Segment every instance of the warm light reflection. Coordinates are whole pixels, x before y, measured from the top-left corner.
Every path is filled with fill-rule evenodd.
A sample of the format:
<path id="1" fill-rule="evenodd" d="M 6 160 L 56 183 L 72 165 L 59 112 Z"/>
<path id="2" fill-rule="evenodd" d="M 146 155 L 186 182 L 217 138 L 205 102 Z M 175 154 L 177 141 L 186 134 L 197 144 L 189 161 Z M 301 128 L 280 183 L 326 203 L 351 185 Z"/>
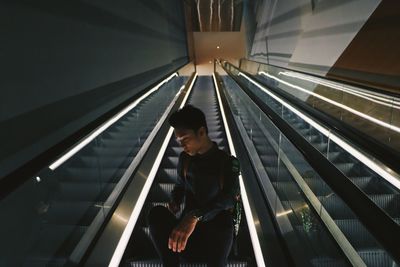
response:
<path id="1" fill-rule="evenodd" d="M 281 217 L 281 216 L 289 214 L 293 212 L 293 210 L 286 210 L 288 211 L 281 212 L 276 214 L 276 217 Z"/>

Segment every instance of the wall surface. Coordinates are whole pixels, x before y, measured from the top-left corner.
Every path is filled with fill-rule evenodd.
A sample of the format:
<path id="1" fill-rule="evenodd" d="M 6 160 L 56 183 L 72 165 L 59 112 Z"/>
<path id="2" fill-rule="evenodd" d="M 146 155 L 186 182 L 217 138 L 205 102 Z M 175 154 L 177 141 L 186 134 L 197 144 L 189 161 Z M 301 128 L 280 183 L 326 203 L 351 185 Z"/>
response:
<path id="1" fill-rule="evenodd" d="M 65 138 L 161 78 L 188 61 L 186 33 L 182 1 L 178 0 L 141 0 L 137 1 L 119 0 L 115 1 L 95 0 L 41 0 L 37 1 L 19 0 L 8 0 L 0 2 L 0 34 L 1 38 L 0 69 L 1 73 L 0 90 L 0 178 L 11 171 Z"/>
<path id="2" fill-rule="evenodd" d="M 241 31 L 237 32 L 193 32 L 196 63 L 197 71 L 199 75 L 211 75 L 214 70 L 214 65 L 213 63 L 214 59 L 222 59 L 227 60 L 232 63 L 238 65 L 239 59 L 245 57 L 246 53 L 246 44 L 244 27 L 242 23 Z"/>
<path id="3" fill-rule="evenodd" d="M 400 40 L 398 26 L 400 22 L 400 2 L 387 0 L 309 0 L 289 1 L 265 0 L 262 5 L 258 6 L 256 22 L 257 28 L 249 57 L 249 59 L 320 75 L 338 78 L 399 93 L 398 89 L 400 85 L 400 71 L 399 54 Z"/>

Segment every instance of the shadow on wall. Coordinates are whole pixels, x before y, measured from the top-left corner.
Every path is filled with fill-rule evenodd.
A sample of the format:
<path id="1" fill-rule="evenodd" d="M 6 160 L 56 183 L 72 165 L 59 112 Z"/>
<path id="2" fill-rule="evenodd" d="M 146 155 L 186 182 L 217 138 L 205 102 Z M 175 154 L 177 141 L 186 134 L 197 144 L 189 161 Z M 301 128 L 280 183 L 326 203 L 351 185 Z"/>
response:
<path id="1" fill-rule="evenodd" d="M 0 178 L 56 144 L 164 76 L 184 64 L 188 62 L 186 32 L 182 2 L 178 0 L 168 1 L 157 0 L 143 1 L 119 1 L 111 3 L 102 1 L 28 1 L 1 1 L 0 8 L 1 33 L 4 40 L 0 45 L 4 53 L 1 58 L 0 69 L 2 73 L 0 99 L 0 116 L 1 140 L 8 140 L 0 145 Z"/>
<path id="2" fill-rule="evenodd" d="M 302 1 L 288 2 L 270 0 L 257 7 L 257 28 L 253 42 L 249 59 L 278 66 L 285 67 L 301 71 L 340 79 L 397 93 L 400 86 L 400 66 L 399 60 L 400 33 L 397 28 L 400 23 L 400 3 L 396 1 L 364 1 L 360 0 L 350 1 L 336 0 L 326 1 Z"/>

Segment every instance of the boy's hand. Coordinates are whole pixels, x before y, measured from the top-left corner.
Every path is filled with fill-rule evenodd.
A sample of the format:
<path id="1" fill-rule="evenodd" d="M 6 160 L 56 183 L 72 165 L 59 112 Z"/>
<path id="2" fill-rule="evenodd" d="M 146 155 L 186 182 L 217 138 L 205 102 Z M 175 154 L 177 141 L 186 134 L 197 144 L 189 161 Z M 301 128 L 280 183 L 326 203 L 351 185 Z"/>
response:
<path id="1" fill-rule="evenodd" d="M 175 252 L 180 252 L 184 250 L 186 246 L 187 242 L 188 239 L 193 232 L 198 221 L 191 215 L 186 215 L 178 225 L 172 232 L 170 235 L 168 245 L 169 249 L 173 250 Z"/>

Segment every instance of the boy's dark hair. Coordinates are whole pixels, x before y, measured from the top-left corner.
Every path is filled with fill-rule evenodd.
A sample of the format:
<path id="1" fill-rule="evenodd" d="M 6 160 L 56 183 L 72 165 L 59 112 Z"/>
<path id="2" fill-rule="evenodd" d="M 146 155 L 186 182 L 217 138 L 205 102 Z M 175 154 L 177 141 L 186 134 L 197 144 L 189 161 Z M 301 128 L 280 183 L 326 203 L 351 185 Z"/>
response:
<path id="1" fill-rule="evenodd" d="M 187 105 L 182 108 L 176 111 L 169 117 L 168 121 L 171 126 L 175 128 L 190 129 L 194 131 L 196 133 L 201 127 L 205 127 L 207 135 L 208 133 L 208 129 L 204 113 L 199 109 L 191 105 Z"/>

